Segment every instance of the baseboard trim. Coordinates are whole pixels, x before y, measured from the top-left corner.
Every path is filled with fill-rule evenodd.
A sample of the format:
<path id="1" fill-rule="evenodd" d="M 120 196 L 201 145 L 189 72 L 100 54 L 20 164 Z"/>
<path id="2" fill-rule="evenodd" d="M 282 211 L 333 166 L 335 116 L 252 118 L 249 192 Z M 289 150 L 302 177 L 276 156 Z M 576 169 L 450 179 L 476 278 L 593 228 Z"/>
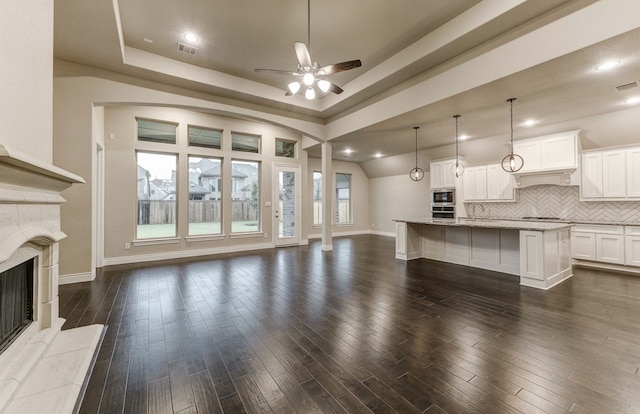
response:
<path id="1" fill-rule="evenodd" d="M 598 262 L 585 261 L 578 259 L 573 259 L 573 266 L 583 267 L 588 268 L 615 271 L 622 272 L 630 274 L 640 274 L 640 268 L 636 267 Z"/>
<path id="2" fill-rule="evenodd" d="M 64 285 L 68 284 L 93 281 L 96 277 L 95 270 L 89 272 L 79 273 L 64 275 L 59 275 L 58 281 L 58 285 Z"/>
<path id="3" fill-rule="evenodd" d="M 395 232 L 390 232 L 378 231 L 370 230 L 369 233 L 370 234 L 384 236 L 390 237 L 394 237 L 395 239 L 396 235 Z"/>
<path id="4" fill-rule="evenodd" d="M 167 252 L 136 255 L 105 258 L 103 264 L 107 266 L 148 262 L 205 256 L 228 253 L 275 248 L 274 243 L 262 243 L 260 244 L 254 244 L 227 246 L 223 247 L 186 250 Z"/>

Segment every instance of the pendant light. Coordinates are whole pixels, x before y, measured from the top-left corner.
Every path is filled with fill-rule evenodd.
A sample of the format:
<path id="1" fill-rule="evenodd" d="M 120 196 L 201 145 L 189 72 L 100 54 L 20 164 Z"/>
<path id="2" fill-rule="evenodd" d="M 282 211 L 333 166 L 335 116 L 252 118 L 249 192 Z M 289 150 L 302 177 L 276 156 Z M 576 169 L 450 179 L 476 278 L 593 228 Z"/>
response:
<path id="1" fill-rule="evenodd" d="M 411 179 L 416 182 L 422 180 L 424 176 L 424 171 L 420 168 L 418 166 L 418 142 L 417 133 L 419 128 L 420 127 L 416 126 L 412 128 L 415 130 L 415 151 L 416 163 L 415 168 L 412 169 L 409 174 Z"/>
<path id="2" fill-rule="evenodd" d="M 510 132 L 510 154 L 504 157 L 502 161 L 502 168 L 507 172 L 511 173 L 519 171 L 523 167 L 524 163 L 523 158 L 519 155 L 514 153 L 513 148 L 513 102 L 517 98 L 511 98 L 506 101 L 510 103 L 511 127 Z"/>
<path id="3" fill-rule="evenodd" d="M 451 170 L 452 174 L 456 177 L 461 177 L 464 172 L 464 167 L 459 161 L 459 153 L 458 149 L 459 145 L 458 130 L 458 118 L 460 118 L 460 115 L 454 115 L 453 117 L 455 120 L 455 133 L 456 155 L 456 161 L 454 165 L 452 165 Z"/>

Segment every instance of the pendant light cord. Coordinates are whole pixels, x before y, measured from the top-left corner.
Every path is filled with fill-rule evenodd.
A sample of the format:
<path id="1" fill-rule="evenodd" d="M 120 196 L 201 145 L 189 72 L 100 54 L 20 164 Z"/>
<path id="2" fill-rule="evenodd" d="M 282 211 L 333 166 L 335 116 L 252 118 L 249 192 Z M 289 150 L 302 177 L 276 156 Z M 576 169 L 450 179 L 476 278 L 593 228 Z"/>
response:
<path id="1" fill-rule="evenodd" d="M 419 127 L 415 126 L 417 127 L 413 127 L 415 131 L 415 150 L 416 148 L 415 157 L 416 163 L 415 161 L 416 170 L 418 167 L 418 153 L 417 155 L 418 149 L 418 141 L 417 134 Z"/>
<path id="2" fill-rule="evenodd" d="M 507 100 L 510 102 L 510 140 L 511 144 L 510 151 L 511 155 L 513 155 L 513 101 L 517 100 L 515 98 L 511 98 Z"/>
<path id="3" fill-rule="evenodd" d="M 458 146 L 458 117 L 459 119 L 460 115 L 454 115 L 455 121 L 455 129 L 456 147 L 456 165 L 458 165 L 458 153 L 459 155 Z"/>

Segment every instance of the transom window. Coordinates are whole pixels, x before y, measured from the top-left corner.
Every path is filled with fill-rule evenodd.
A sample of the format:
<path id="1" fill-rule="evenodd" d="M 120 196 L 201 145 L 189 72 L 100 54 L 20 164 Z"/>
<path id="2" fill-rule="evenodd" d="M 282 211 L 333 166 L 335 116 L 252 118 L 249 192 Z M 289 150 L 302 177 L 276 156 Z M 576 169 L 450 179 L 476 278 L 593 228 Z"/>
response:
<path id="1" fill-rule="evenodd" d="M 277 138 L 275 144 L 275 155 L 280 157 L 295 158 L 296 156 L 295 152 L 296 146 L 296 142 L 288 140 L 280 139 Z"/>
<path id="2" fill-rule="evenodd" d="M 221 149 L 222 134 L 222 130 L 211 129 L 193 126 L 189 126 L 188 129 L 189 142 L 189 146 L 206 147 L 206 148 Z"/>
<path id="3" fill-rule="evenodd" d="M 176 138 L 177 124 L 168 122 L 159 121 L 142 119 L 137 119 L 137 128 L 138 140 L 151 142 L 176 144 Z"/>
<path id="4" fill-rule="evenodd" d="M 236 151 L 260 154 L 260 136 L 233 132 L 231 133 L 232 141 L 232 150 Z"/>

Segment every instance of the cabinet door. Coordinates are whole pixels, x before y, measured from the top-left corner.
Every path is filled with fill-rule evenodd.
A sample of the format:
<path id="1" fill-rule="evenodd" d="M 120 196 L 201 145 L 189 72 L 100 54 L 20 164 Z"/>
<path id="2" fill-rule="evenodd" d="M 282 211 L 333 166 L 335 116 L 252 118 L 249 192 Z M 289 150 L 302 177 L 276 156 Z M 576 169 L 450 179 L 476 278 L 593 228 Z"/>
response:
<path id="1" fill-rule="evenodd" d="M 407 224 L 403 222 L 396 222 L 396 255 L 406 255 L 407 251 Z"/>
<path id="2" fill-rule="evenodd" d="M 436 188 L 440 188 L 443 187 L 442 182 L 442 164 L 440 163 L 431 163 L 430 166 L 430 181 L 431 187 L 432 189 Z"/>
<path id="3" fill-rule="evenodd" d="M 576 168 L 577 164 L 576 155 L 577 151 L 576 144 L 576 137 L 572 135 L 550 138 L 549 138 L 542 141 L 541 155 L 542 157 L 542 169 L 548 169 Z"/>
<path id="4" fill-rule="evenodd" d="M 451 187 L 452 188 L 456 186 L 456 178 L 452 170 L 455 163 L 454 159 L 449 161 L 442 162 L 442 169 L 441 173 L 442 181 L 442 186 L 447 188 Z"/>
<path id="5" fill-rule="evenodd" d="M 514 185 L 513 178 L 510 174 L 503 170 L 500 164 L 491 164 L 486 166 L 487 174 L 487 200 L 514 200 L 514 191 L 513 193 Z"/>
<path id="6" fill-rule="evenodd" d="M 603 175 L 602 165 L 602 153 L 588 153 L 583 155 L 582 156 L 582 175 L 581 192 L 583 198 L 601 198 L 603 194 L 602 187 L 603 180 L 602 173 Z"/>
<path id="7" fill-rule="evenodd" d="M 589 233 L 571 232 L 571 243 L 572 257 L 576 259 L 589 260 L 596 260 L 596 248 L 595 233 Z"/>
<path id="8" fill-rule="evenodd" d="M 603 198 L 624 198 L 626 195 L 626 170 L 625 166 L 626 162 L 626 154 L 624 150 L 618 150 L 614 151 L 607 151 L 602 153 Z"/>
<path id="9" fill-rule="evenodd" d="M 467 168 L 465 172 L 462 176 L 463 182 L 463 201 L 476 201 L 475 194 L 475 182 L 473 172 L 473 168 Z"/>
<path id="10" fill-rule="evenodd" d="M 640 148 L 634 148 L 626 150 L 626 162 L 627 174 L 626 172 L 627 187 L 626 196 L 629 198 L 640 198 Z"/>
<path id="11" fill-rule="evenodd" d="M 514 142 L 514 153 L 521 156 L 524 162 L 523 166 L 520 172 L 538 171 L 542 169 L 541 158 L 541 141 L 534 141 L 532 142 L 526 142 L 520 143 Z"/>
<path id="12" fill-rule="evenodd" d="M 474 183 L 475 191 L 475 198 L 479 200 L 487 200 L 487 183 L 486 166 L 479 166 L 474 169 L 473 174 Z"/>
<path id="13" fill-rule="evenodd" d="M 596 234 L 596 257 L 597 261 L 618 264 L 624 264 L 625 261 L 624 256 L 624 236 L 618 235 Z"/>
<path id="14" fill-rule="evenodd" d="M 629 266 L 640 266 L 640 236 L 625 236 L 625 264 Z"/>

